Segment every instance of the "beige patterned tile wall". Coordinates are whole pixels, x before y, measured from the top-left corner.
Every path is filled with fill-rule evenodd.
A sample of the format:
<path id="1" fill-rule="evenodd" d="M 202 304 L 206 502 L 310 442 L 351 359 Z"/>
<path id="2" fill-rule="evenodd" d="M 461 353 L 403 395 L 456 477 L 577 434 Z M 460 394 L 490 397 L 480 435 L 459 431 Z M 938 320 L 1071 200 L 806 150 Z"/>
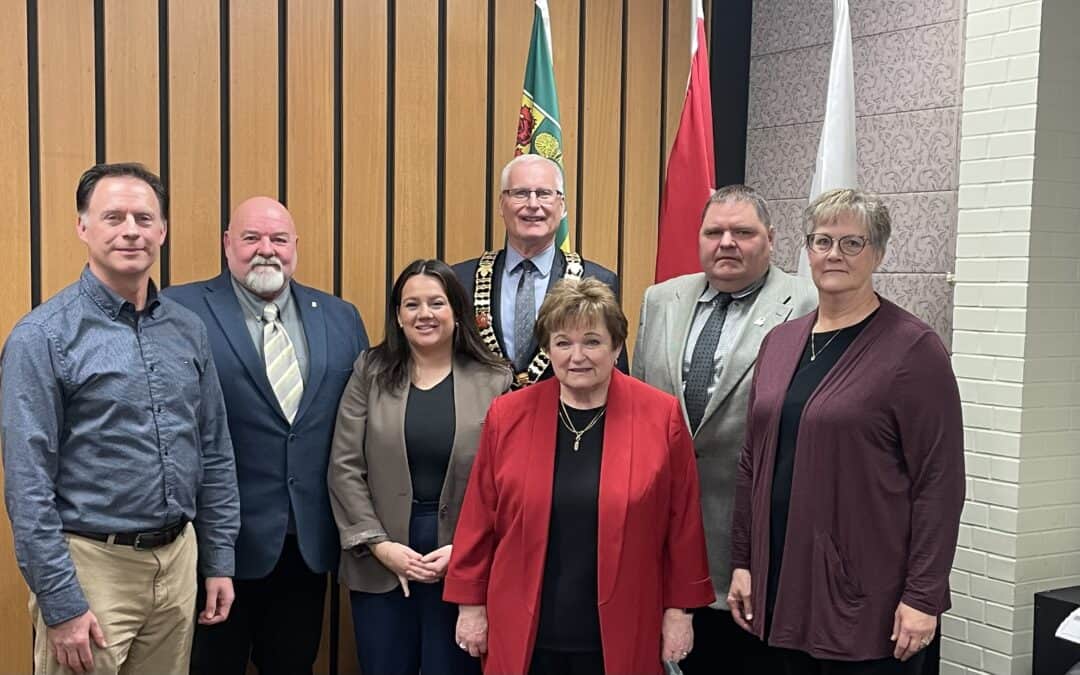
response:
<path id="1" fill-rule="evenodd" d="M 946 276 L 953 271 L 956 232 L 963 33 L 963 0 L 850 0 L 852 27 L 860 185 L 883 195 L 894 215 L 894 235 L 875 284 L 879 291 L 927 320 L 947 342 L 951 341 L 952 290 Z M 786 269 L 794 269 L 801 240 L 801 210 L 806 206 L 824 110 L 832 31 L 832 0 L 758 0 L 754 1 L 746 173 L 747 182 L 761 190 L 772 203 L 777 234 L 776 260 Z"/>

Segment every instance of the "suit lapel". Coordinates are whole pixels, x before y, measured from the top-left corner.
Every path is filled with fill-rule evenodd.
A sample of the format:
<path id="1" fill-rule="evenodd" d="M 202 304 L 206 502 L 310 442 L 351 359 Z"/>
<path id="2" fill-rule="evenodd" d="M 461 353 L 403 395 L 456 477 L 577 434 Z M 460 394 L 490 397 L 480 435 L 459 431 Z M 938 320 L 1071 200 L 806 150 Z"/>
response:
<path id="1" fill-rule="evenodd" d="M 683 365 L 687 340 L 696 310 L 697 301 L 704 288 L 704 275 L 694 275 L 693 282 L 675 289 L 675 299 L 671 307 L 665 308 L 667 320 L 667 334 L 669 338 L 668 351 L 668 362 L 670 381 L 674 383 L 674 392 L 680 402 L 684 417 L 686 408 L 683 388 Z"/>
<path id="2" fill-rule="evenodd" d="M 765 286 L 760 290 L 754 303 L 744 320 L 734 343 L 734 348 L 725 359 L 719 380 L 702 418 L 702 426 L 731 393 L 747 372 L 756 362 L 761 342 L 768 333 L 777 325 L 786 321 L 793 310 L 790 293 L 785 292 L 787 288 L 778 288 L 779 275 L 774 274 L 769 277 L 772 285 L 767 281 Z"/>
<path id="3" fill-rule="evenodd" d="M 625 376 L 617 371 L 613 371 L 608 394 L 600 475 L 597 543 L 598 547 L 598 602 L 601 606 L 610 600 L 614 592 L 622 550 L 623 535 L 629 498 L 633 449 L 633 402 L 626 388 Z"/>
<path id="4" fill-rule="evenodd" d="M 327 333 L 324 308 L 317 301 L 309 289 L 293 280 L 290 285 L 304 329 L 309 362 L 307 382 L 305 382 L 303 394 L 294 420 L 294 424 L 301 419 L 313 400 L 325 376 L 327 364 Z"/>
<path id="5" fill-rule="evenodd" d="M 505 341 L 502 333 L 501 316 L 501 286 L 503 270 L 505 265 L 505 248 L 497 254 L 493 267 L 492 274 L 492 285 L 490 310 L 496 339 L 503 354 L 506 353 Z"/>
<path id="6" fill-rule="evenodd" d="M 259 356 L 247 327 L 243 311 L 237 298 L 228 271 L 208 283 L 206 290 L 205 301 L 237 358 L 256 387 L 281 418 L 285 418 L 265 372 L 265 365 Z"/>
<path id="7" fill-rule="evenodd" d="M 523 560 L 525 567 L 523 579 L 538 580 L 542 579 L 548 539 L 552 500 L 559 386 L 558 380 L 552 378 L 531 386 L 527 391 L 536 394 L 530 422 L 526 422 L 530 431 L 523 504 L 522 541 Z M 525 593 L 530 613 L 536 615 L 539 594 Z"/>

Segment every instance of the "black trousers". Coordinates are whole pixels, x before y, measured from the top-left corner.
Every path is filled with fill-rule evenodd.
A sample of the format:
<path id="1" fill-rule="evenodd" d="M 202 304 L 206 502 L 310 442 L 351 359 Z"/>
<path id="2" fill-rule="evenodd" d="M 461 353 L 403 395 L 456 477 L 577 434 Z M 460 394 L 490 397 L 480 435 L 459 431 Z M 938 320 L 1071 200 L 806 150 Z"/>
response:
<path id="1" fill-rule="evenodd" d="M 458 607 L 442 600 L 443 585 L 441 581 L 434 584 L 410 582 L 410 597 L 406 598 L 400 588 L 384 593 L 351 592 L 350 597 L 358 661 L 363 675 L 480 675 L 480 661 L 459 648 L 454 641 Z M 413 503 L 408 542 L 415 551 L 425 554 L 438 547 L 438 504 Z"/>
<path id="2" fill-rule="evenodd" d="M 320 642 L 328 575 L 312 573 L 302 558 L 295 535 L 286 535 L 281 555 L 275 567 L 267 577 L 254 580 L 233 580 L 236 598 L 226 622 L 212 626 L 196 625 L 192 649 L 191 675 L 244 675 L 250 657 L 261 675 L 299 675 L 312 672 Z M 205 606 L 205 588 L 200 578 L 196 610 L 201 611 Z"/>
<path id="3" fill-rule="evenodd" d="M 769 647 L 765 667 L 760 671 L 782 675 L 920 675 L 923 671 L 926 654 L 923 650 L 904 663 L 892 657 L 865 661 L 849 662 L 814 658 L 804 652 L 773 647 Z"/>
<path id="4" fill-rule="evenodd" d="M 538 648 L 534 649 L 528 675 L 604 675 L 603 651 L 573 652 L 556 651 Z"/>
<path id="5" fill-rule="evenodd" d="M 761 668 L 766 648 L 763 642 L 737 625 L 728 611 L 706 608 L 701 608 L 695 611 L 693 619 L 694 635 L 694 647 L 689 656 L 679 664 L 686 675 L 711 675 L 721 670 L 732 675 L 756 675 L 767 672 Z"/>

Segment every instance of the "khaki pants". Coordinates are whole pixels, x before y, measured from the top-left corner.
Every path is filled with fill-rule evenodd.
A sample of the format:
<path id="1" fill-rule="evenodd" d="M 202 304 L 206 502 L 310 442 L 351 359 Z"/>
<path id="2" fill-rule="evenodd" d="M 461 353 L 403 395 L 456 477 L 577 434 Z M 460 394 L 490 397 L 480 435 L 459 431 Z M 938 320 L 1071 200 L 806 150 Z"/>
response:
<path id="1" fill-rule="evenodd" d="M 184 532 L 171 544 L 149 551 L 97 541 L 73 535 L 65 535 L 78 578 L 88 602 L 102 629 L 107 647 L 103 650 L 91 642 L 96 674 L 184 674 L 188 673 L 195 612 L 197 545 L 193 528 L 189 523 Z M 70 671 L 59 665 L 46 635 L 46 626 L 32 594 L 29 606 L 36 630 L 34 652 L 35 675 L 70 675 Z"/>

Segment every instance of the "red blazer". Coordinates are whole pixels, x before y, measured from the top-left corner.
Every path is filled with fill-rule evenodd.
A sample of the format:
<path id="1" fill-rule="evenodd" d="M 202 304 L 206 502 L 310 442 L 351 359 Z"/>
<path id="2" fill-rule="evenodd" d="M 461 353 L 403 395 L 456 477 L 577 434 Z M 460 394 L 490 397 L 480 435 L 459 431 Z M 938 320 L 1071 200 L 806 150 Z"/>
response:
<path id="1" fill-rule="evenodd" d="M 608 673 L 661 673 L 661 622 L 664 608 L 702 607 L 715 600 L 708 569 L 700 506 L 697 471 L 691 440 L 676 398 L 614 371 L 607 402 L 599 494 L 598 555 L 598 599 L 605 668 Z M 536 636 L 552 496 L 559 382 L 553 378 L 496 399 L 489 409 L 454 539 L 453 552 L 445 582 L 444 599 L 451 603 L 487 606 L 489 629 L 485 673 L 527 673 Z"/>

